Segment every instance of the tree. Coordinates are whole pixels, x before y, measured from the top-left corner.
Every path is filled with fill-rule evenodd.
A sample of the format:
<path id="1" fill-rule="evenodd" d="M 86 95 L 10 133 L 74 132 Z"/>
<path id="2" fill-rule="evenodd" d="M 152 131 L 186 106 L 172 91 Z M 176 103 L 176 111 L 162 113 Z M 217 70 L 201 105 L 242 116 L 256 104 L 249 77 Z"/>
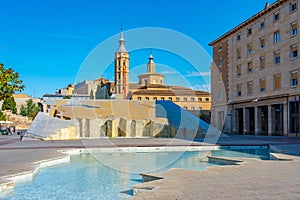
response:
<path id="1" fill-rule="evenodd" d="M 23 91 L 24 88 L 23 81 L 19 79 L 19 74 L 16 72 L 11 68 L 5 69 L 3 64 L 0 63 L 0 100 L 4 100 L 10 97 L 16 91 L 20 92 Z"/>
<path id="2" fill-rule="evenodd" d="M 33 119 L 34 119 L 37 114 L 40 110 L 40 107 L 34 103 L 32 99 L 28 99 L 30 100 L 26 101 L 26 106 L 22 105 L 20 109 L 20 115 L 29 117 Z"/>
<path id="3" fill-rule="evenodd" d="M 92 89 L 90 92 L 90 99 L 94 99 L 94 95 Z"/>
<path id="4" fill-rule="evenodd" d="M 64 96 L 63 99 L 71 99 L 71 97 L 67 95 L 68 96 Z"/>
<path id="5" fill-rule="evenodd" d="M 2 111 L 0 111 L 0 121 L 5 121 L 6 119 L 6 118 Z"/>
<path id="6" fill-rule="evenodd" d="M 13 96 L 12 95 L 4 99 L 2 106 L 2 110 L 11 110 L 13 114 L 16 114 L 17 113 L 17 109 L 15 100 Z"/>

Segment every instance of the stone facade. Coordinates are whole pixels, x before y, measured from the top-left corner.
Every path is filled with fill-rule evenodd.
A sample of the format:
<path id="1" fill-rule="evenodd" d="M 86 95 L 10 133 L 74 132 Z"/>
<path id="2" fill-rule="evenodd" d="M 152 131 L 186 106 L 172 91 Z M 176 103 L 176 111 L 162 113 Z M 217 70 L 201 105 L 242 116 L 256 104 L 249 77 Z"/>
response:
<path id="1" fill-rule="evenodd" d="M 58 93 L 62 95 L 67 95 L 71 96 L 73 93 L 75 87 L 74 84 L 70 84 L 66 86 L 66 87 L 59 90 Z"/>
<path id="2" fill-rule="evenodd" d="M 186 110 L 194 111 L 211 110 L 211 98 L 210 93 L 202 91 L 195 91 L 191 89 L 183 87 L 177 86 L 173 86 L 157 85 L 153 84 L 151 85 L 144 86 L 135 90 L 132 95 L 132 100 L 146 101 L 167 100 L 171 101 Z"/>
<path id="3" fill-rule="evenodd" d="M 245 134 L 280 135 L 295 134 L 299 133 L 300 128 L 299 121 L 299 102 L 300 98 L 299 75 L 299 70 L 300 62 L 298 54 L 299 37 L 298 28 L 298 22 L 300 17 L 299 8 L 299 1 L 293 0 L 279 0 L 271 5 L 267 4 L 264 9 L 244 22 L 214 41 L 210 44 L 213 48 L 213 52 L 214 62 L 211 67 L 212 77 L 212 124 L 225 132 Z"/>
<path id="4" fill-rule="evenodd" d="M 27 130 L 30 126 L 32 123 L 32 119 L 27 118 L 29 117 L 14 114 L 13 115 L 11 111 L 6 111 L 8 110 L 4 111 L 3 112 L 6 117 L 6 120 L 9 121 L 10 121 L 14 124 L 11 125 L 15 126 L 16 130 Z"/>
<path id="5" fill-rule="evenodd" d="M 92 92 L 94 95 L 95 87 L 96 87 L 93 80 L 86 80 L 76 84 L 74 89 L 73 94 L 78 95 L 88 95 Z"/>
<path id="6" fill-rule="evenodd" d="M 109 100 L 82 100 L 79 105 L 78 102 L 74 105 L 72 100 L 57 100 L 51 109 L 50 116 L 44 113 L 39 113 L 33 124 L 28 131 L 34 135 L 38 135 L 46 139 L 69 139 L 90 138 L 113 137 L 163 137 L 172 138 L 176 136 L 176 138 L 188 138 L 203 137 L 207 131 L 208 124 L 202 121 L 197 117 L 181 108 L 172 102 L 162 101 L 161 103 L 153 101 L 137 101 Z M 56 113 L 54 118 L 52 113 Z"/>

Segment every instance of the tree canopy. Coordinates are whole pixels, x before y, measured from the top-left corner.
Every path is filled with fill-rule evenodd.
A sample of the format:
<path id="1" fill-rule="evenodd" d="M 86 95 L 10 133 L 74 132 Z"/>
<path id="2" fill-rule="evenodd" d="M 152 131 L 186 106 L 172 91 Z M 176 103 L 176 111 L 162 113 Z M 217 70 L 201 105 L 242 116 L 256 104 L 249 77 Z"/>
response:
<path id="1" fill-rule="evenodd" d="M 6 120 L 6 118 L 2 111 L 0 111 L 0 118 L 1 122 L 2 120 Z"/>
<path id="2" fill-rule="evenodd" d="M 10 97 L 15 91 L 19 92 L 23 91 L 24 88 L 23 81 L 19 79 L 19 74 L 12 69 L 12 68 L 5 69 L 3 64 L 0 63 L 0 100 L 4 100 Z"/>
<path id="3" fill-rule="evenodd" d="M 34 119 L 37 114 L 40 111 L 40 107 L 34 103 L 32 99 L 30 99 L 26 101 L 26 106 L 22 105 L 20 109 L 20 113 L 22 116 L 26 116 Z"/>
<path id="4" fill-rule="evenodd" d="M 11 110 L 13 114 L 17 114 L 17 106 L 14 98 L 12 95 L 4 99 L 2 106 L 2 110 Z"/>

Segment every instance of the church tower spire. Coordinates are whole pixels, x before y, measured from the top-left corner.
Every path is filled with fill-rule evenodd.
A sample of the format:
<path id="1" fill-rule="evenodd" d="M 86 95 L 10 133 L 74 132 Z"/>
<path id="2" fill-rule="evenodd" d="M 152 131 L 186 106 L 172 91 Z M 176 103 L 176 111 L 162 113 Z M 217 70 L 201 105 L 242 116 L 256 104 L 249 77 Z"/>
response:
<path id="1" fill-rule="evenodd" d="M 127 52 L 126 48 L 125 47 L 125 41 L 123 31 L 122 25 L 121 24 L 120 32 L 119 47 L 117 51 L 118 52 Z"/>
<path id="2" fill-rule="evenodd" d="M 126 99 L 128 98 L 129 90 L 129 54 L 126 49 L 125 46 L 125 41 L 122 27 L 121 25 L 119 44 L 118 50 L 115 53 L 114 67 L 115 73 L 115 90 L 116 98 L 119 99 Z"/>
<path id="3" fill-rule="evenodd" d="M 150 54 L 149 59 L 149 61 L 147 65 L 147 73 L 155 73 L 155 64 L 153 60 L 153 56 L 151 52 Z"/>

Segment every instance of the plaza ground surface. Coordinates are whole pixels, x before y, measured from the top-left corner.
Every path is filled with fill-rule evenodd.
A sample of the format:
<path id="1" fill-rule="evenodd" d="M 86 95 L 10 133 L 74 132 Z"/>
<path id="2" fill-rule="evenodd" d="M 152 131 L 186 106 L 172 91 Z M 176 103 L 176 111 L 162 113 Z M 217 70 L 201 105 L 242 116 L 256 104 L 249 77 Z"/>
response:
<path id="1" fill-rule="evenodd" d="M 298 175 L 300 170 L 300 139 L 296 138 L 257 136 L 237 136 L 223 137 L 218 140 L 217 144 L 211 144 L 203 142 L 203 140 L 195 141 L 176 139 L 133 138 L 105 139 L 78 140 L 70 141 L 43 141 L 26 139 L 20 142 L 18 136 L 0 136 L 0 185 L 7 182 L 4 176 L 12 175 L 34 170 L 37 161 L 66 157 L 67 155 L 58 151 L 60 150 L 90 148 L 140 147 L 184 146 L 221 145 L 268 145 L 279 154 L 275 155 L 282 160 L 270 161 L 265 161 L 254 159 L 239 158 L 242 162 L 237 165 L 232 166 L 210 167 L 205 171 L 201 171 L 178 169 L 172 169 L 165 173 L 156 175 L 164 179 L 137 185 L 134 188 L 139 192 L 133 199 L 223 199 L 300 199 L 300 176 Z M 153 188 L 148 191 L 144 189 Z"/>

